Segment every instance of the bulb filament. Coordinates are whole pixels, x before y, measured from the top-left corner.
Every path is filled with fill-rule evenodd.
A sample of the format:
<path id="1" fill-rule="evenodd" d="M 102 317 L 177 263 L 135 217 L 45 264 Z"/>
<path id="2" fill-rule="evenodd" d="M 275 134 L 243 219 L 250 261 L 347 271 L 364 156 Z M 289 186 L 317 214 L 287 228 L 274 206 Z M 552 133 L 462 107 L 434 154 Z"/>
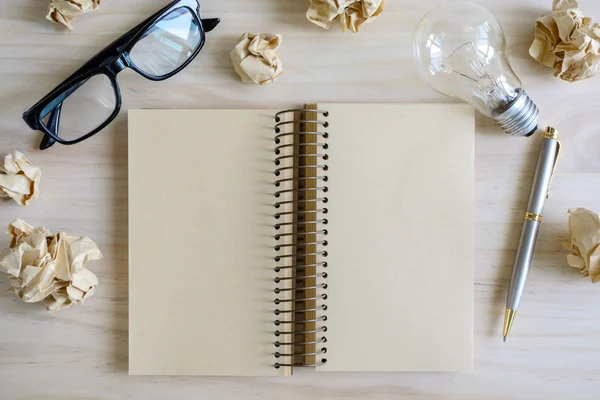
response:
<path id="1" fill-rule="evenodd" d="M 494 110 L 503 110 L 516 96 L 516 91 L 504 80 L 495 78 L 486 71 L 484 61 L 480 57 L 480 53 L 476 48 L 473 42 L 467 42 L 462 45 L 451 53 L 451 54 L 442 65 L 445 70 L 459 75 L 475 83 L 484 95 L 486 103 L 490 104 Z M 469 58 L 476 58 L 467 63 L 461 62 L 461 66 L 467 69 L 463 72 L 447 66 L 453 62 L 453 57 L 460 52 L 472 53 Z"/>

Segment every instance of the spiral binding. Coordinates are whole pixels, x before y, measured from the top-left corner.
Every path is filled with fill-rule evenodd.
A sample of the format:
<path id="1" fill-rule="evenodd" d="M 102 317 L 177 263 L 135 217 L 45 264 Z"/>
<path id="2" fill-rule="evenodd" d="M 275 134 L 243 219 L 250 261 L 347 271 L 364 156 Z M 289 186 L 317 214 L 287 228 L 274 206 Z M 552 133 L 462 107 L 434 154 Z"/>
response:
<path id="1" fill-rule="evenodd" d="M 278 242 L 287 239 L 286 243 L 277 243 L 274 249 L 277 253 L 274 260 L 277 264 L 274 269 L 277 275 L 274 280 L 277 285 L 274 291 L 276 295 L 274 302 L 277 306 L 275 310 L 275 347 L 290 346 L 290 352 L 275 351 L 274 358 L 289 357 L 289 362 L 275 362 L 274 367 L 312 367 L 324 365 L 328 359 L 322 358 L 312 363 L 306 362 L 306 357 L 318 357 L 327 353 L 326 342 L 327 326 L 323 325 L 327 320 L 327 316 L 323 314 L 327 309 L 327 294 L 322 293 L 327 287 L 327 273 L 321 270 L 327 267 L 327 262 L 323 260 L 328 255 L 325 247 L 329 244 L 325 238 L 329 232 L 322 227 L 327 225 L 328 180 L 327 151 L 329 147 L 325 141 L 330 135 L 323 129 L 329 127 L 329 123 L 318 118 L 307 118 L 307 113 L 325 118 L 329 116 L 328 111 L 308 109 L 290 109 L 279 112 L 275 115 L 275 176 L 279 178 L 275 182 L 275 217 L 277 221 L 274 226 L 276 233 L 273 238 Z M 297 160 L 313 157 L 318 160 L 316 165 L 304 165 Z M 315 143 L 306 143 L 301 140 L 306 135 L 314 135 L 317 139 Z M 306 286 L 304 282 L 315 279 L 322 283 Z M 281 335 L 289 335 L 290 341 L 279 341 Z M 307 263 L 306 258 L 312 256 L 316 257 L 316 262 Z M 299 129 L 308 124 L 318 129 Z M 294 177 L 280 177 L 285 173 L 294 173 Z M 282 121 L 284 115 L 298 118 Z M 309 268 L 317 271 L 308 275 L 304 272 Z M 319 228 L 312 230 L 306 230 L 311 224 Z M 315 335 L 313 340 L 306 340 L 306 335 Z M 316 313 L 314 318 L 307 317 L 307 313 Z M 306 296 L 307 291 L 314 291 L 315 295 Z M 308 246 L 312 247 L 315 251 L 305 252 Z M 291 309 L 282 309 L 284 304 L 288 304 Z M 308 149 L 316 149 L 316 152 L 308 153 Z M 314 303 L 314 307 L 307 306 L 307 302 Z M 306 324 L 311 324 L 311 329 L 306 329 Z M 311 346 L 312 351 L 306 350 L 306 346 Z M 314 187 L 306 187 L 310 181 Z M 316 176 L 307 176 L 309 171 Z M 308 236 L 316 239 L 307 241 Z M 282 233 L 286 228 L 292 231 Z M 292 200 L 284 199 L 293 196 Z M 284 320 L 286 315 L 290 320 Z"/>

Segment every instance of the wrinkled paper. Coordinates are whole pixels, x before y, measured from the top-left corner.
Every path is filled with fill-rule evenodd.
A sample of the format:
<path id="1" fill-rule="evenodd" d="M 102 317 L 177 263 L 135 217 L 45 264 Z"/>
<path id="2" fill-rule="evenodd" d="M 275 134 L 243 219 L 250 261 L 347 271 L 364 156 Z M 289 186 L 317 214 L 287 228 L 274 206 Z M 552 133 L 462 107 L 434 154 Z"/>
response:
<path id="1" fill-rule="evenodd" d="M 86 237 L 80 237 L 62 233 L 54 235 L 43 227 L 34 228 L 18 218 L 8 226 L 7 233 L 13 236 L 10 247 L 0 253 L 0 269 L 8 273 L 11 286 L 10 291 L 14 292 L 19 299 L 26 303 L 33 303 L 42 302 L 49 311 L 55 311 L 83 303 L 88 298 L 92 296 L 98 284 L 98 279 L 92 272 L 85 268 L 87 261 L 103 259 L 101 252 L 92 240 Z"/>
<path id="2" fill-rule="evenodd" d="M 535 39 L 529 50 L 531 56 L 541 63 L 554 69 L 554 75 L 570 82 L 586 79 L 600 73 L 600 24 L 593 22 L 591 18 L 583 16 L 577 0 L 554 0 L 553 14 L 540 17 L 536 23 Z"/>
<path id="3" fill-rule="evenodd" d="M 39 185 L 41 177 L 41 170 L 33 165 L 21 152 L 15 151 L 5 157 L 3 166 L 0 166 L 0 197 L 9 197 L 24 207 L 39 196 Z"/>
<path id="4" fill-rule="evenodd" d="M 245 83 L 255 83 L 261 85 L 272 83 L 283 73 L 283 66 L 276 52 L 282 41 L 281 35 L 275 34 L 244 33 L 239 42 L 231 53 L 231 57 L 235 70 Z"/>
<path id="5" fill-rule="evenodd" d="M 363 23 L 370 22 L 383 12 L 385 4 L 385 0 L 310 0 L 310 6 L 307 15 L 308 20 L 328 30 L 332 23 L 339 18 L 342 30 L 345 34 L 349 28 L 353 32 L 357 33 Z"/>
<path id="6" fill-rule="evenodd" d="M 583 276 L 590 276 L 593 283 L 600 282 L 600 219 L 597 214 L 584 208 L 569 209 L 569 242 L 564 245 L 572 253 L 567 256 L 567 261 L 570 266 L 579 269 Z"/>
<path id="7" fill-rule="evenodd" d="M 80 15 L 96 10 L 99 6 L 101 0 L 50 0 L 46 19 L 58 24 L 62 24 L 70 30 L 74 30 L 70 22 Z"/>

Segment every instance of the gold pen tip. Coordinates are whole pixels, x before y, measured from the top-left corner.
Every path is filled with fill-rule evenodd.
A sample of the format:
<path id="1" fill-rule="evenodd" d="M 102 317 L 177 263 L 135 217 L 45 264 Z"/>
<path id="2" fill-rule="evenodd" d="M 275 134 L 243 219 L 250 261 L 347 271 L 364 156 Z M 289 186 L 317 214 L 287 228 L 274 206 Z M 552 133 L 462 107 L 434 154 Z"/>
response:
<path id="1" fill-rule="evenodd" d="M 505 341 L 509 334 L 515 317 L 516 311 L 513 309 L 506 308 L 505 312 L 504 325 L 503 329 L 503 333 L 504 341 Z"/>
<path id="2" fill-rule="evenodd" d="M 503 342 L 506 342 L 507 337 L 505 336 L 503 336 Z"/>

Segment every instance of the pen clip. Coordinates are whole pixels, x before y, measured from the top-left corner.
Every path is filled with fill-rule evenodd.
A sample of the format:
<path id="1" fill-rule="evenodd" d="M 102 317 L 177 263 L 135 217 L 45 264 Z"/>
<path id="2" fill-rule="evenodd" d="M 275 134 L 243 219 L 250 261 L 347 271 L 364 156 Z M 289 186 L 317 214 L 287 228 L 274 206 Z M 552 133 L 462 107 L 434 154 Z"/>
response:
<path id="1" fill-rule="evenodd" d="M 559 157 L 561 149 L 561 143 L 557 139 L 553 139 L 557 141 L 557 148 L 554 163 L 550 180 L 548 187 L 548 190 L 546 195 L 546 199 L 548 199 L 550 194 L 550 189 L 554 176 L 558 162 Z"/>

